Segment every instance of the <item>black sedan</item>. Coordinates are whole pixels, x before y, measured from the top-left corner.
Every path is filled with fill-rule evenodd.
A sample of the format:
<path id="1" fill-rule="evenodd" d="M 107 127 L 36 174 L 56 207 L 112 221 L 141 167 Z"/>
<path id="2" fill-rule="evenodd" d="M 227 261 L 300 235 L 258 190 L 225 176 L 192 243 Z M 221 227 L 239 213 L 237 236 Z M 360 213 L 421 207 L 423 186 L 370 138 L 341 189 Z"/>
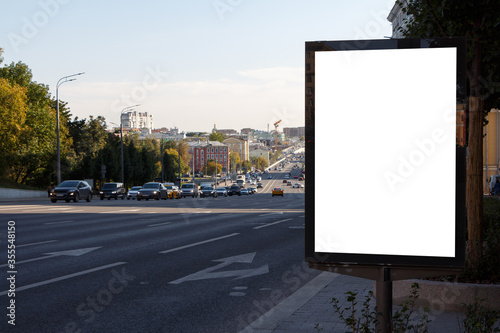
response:
<path id="1" fill-rule="evenodd" d="M 54 203 L 60 200 L 64 200 L 69 203 L 72 200 L 77 203 L 80 199 L 84 199 L 88 202 L 90 202 L 92 198 L 92 189 L 88 183 L 84 181 L 78 180 L 68 180 L 64 181 L 51 191 L 50 196 L 50 200 Z"/>
<path id="2" fill-rule="evenodd" d="M 241 195 L 240 191 L 240 187 L 237 185 L 232 185 L 228 191 L 228 195 L 232 196 L 233 195 Z"/>
<path id="3" fill-rule="evenodd" d="M 215 189 L 213 187 L 209 186 L 205 186 L 201 189 L 200 193 L 200 197 L 217 197 L 217 193 Z"/>
<path id="4" fill-rule="evenodd" d="M 167 198 L 167 190 L 163 184 L 158 182 L 150 182 L 145 184 L 144 184 L 142 188 L 137 192 L 137 199 L 139 202 L 142 198 L 147 200 L 152 199 L 158 200 L 162 199 L 166 200 Z"/>

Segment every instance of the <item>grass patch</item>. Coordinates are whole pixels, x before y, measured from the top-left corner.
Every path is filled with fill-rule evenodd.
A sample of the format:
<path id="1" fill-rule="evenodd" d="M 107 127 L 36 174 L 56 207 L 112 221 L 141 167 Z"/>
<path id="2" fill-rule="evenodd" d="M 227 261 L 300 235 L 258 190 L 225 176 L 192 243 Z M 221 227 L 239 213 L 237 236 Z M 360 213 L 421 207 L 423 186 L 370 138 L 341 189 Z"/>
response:
<path id="1" fill-rule="evenodd" d="M 0 179 L 0 187 L 3 188 L 15 189 L 26 190 L 46 190 L 46 188 L 40 188 L 32 186 L 21 184 L 15 182 L 7 179 Z"/>

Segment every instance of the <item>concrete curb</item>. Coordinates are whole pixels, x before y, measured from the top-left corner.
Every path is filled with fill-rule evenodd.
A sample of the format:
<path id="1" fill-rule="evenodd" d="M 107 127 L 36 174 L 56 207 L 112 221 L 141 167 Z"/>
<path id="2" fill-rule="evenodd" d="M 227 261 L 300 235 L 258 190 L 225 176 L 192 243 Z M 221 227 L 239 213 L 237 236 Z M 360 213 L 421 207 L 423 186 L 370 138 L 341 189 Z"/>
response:
<path id="1" fill-rule="evenodd" d="M 48 198 L 47 191 L 27 190 L 12 189 L 4 188 L 0 188 L 0 201 L 5 201 L 19 199 L 43 198 Z"/>
<path id="2" fill-rule="evenodd" d="M 462 304 L 473 304 L 477 299 L 481 300 L 482 305 L 491 310 L 500 310 L 500 285 L 496 284 L 477 284 L 419 280 L 402 280 L 393 282 L 393 304 L 399 304 L 405 300 L 407 300 L 411 290 L 411 285 L 416 281 L 420 287 L 418 291 L 419 298 L 417 300 L 417 306 L 428 306 L 431 310 L 452 311 L 462 312 L 463 308 Z"/>

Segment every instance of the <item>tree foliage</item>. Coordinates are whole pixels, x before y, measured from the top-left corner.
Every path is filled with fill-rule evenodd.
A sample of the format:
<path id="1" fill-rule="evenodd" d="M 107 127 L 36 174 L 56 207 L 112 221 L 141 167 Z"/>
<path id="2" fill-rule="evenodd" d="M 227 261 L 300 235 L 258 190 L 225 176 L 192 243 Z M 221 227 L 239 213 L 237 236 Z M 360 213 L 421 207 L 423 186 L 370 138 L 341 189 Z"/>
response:
<path id="1" fill-rule="evenodd" d="M 218 141 L 222 143 L 226 138 L 226 135 L 222 133 L 212 132 L 209 136 L 209 140 L 212 141 Z"/>
<path id="2" fill-rule="evenodd" d="M 442 1 L 438 0 L 412 0 L 402 1 L 397 2 L 409 16 L 404 31 L 405 37 L 438 37 L 465 36 L 467 40 L 467 69 L 469 102 L 468 115 L 468 131 L 467 186 L 468 258 L 468 265 L 476 268 L 482 260 L 483 246 L 483 166 L 483 130 L 484 116 L 492 108 L 499 107 L 500 87 L 500 32 L 498 28 L 500 24 L 500 2 L 488 0 L 467 1 L 455 0 Z"/>
<path id="3" fill-rule="evenodd" d="M 19 183 L 45 188 L 56 181 L 56 101 L 50 94 L 48 86 L 34 82 L 32 73 L 28 66 L 21 62 L 14 63 L 0 68 L 0 177 Z M 87 119 L 72 118 L 67 102 L 59 101 L 61 169 L 63 179 L 92 179 L 98 187 L 102 182 L 121 181 L 122 176 L 121 139 L 117 133 L 108 132 L 105 119 L 101 116 L 91 116 Z M 160 141 L 153 139 L 140 140 L 137 134 L 131 133 L 123 136 L 123 159 L 125 183 L 128 187 L 145 183 L 161 176 L 161 154 L 163 154 L 165 180 L 175 182 L 180 166 L 181 173 L 188 171 L 191 159 L 186 142 L 177 143 L 173 141 L 167 141 L 160 152 Z M 2 51 L 0 47 L 0 64 Z"/>

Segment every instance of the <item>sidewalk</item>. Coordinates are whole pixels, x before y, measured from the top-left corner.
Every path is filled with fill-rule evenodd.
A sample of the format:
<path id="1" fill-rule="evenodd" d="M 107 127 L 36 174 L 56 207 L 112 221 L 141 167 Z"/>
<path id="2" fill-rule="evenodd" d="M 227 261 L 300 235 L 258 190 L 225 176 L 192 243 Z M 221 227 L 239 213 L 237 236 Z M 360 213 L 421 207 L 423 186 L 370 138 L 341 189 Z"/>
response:
<path id="1" fill-rule="evenodd" d="M 357 292 L 357 308 L 359 314 L 368 291 L 373 290 L 373 281 L 329 272 L 323 272 L 274 308 L 256 320 L 239 333 L 269 333 L 273 332 L 280 333 L 289 333 L 348 332 L 347 328 L 334 311 L 331 301 L 334 296 L 340 301 L 340 307 L 348 306 L 345 293 L 349 291 Z M 429 318 L 429 333 L 445 332 L 449 333 L 460 332 L 460 325 L 462 325 L 462 314 L 454 312 L 430 311 Z M 419 309 L 415 309 L 414 313 L 419 313 Z M 393 312 L 397 310 L 395 306 Z M 373 307 L 375 302 L 373 299 Z"/>

